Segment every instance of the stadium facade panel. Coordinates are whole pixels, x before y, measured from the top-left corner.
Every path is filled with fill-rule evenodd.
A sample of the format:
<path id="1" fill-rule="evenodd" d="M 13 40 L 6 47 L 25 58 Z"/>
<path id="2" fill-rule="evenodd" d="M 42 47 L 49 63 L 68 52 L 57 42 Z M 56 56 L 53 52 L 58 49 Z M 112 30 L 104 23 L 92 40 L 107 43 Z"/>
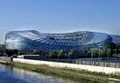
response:
<path id="1" fill-rule="evenodd" d="M 94 32 L 82 31 L 67 33 L 41 33 L 35 30 L 29 30 L 25 31 L 13 31 L 6 34 L 5 43 L 5 45 L 6 49 L 11 50 L 36 50 L 49 51 L 53 51 L 66 50 L 64 51 L 74 50 L 78 51 L 83 49 L 86 46 L 93 48 L 103 48 L 107 47 L 107 46 L 111 41 L 112 43 L 112 37 L 110 35 L 103 33 Z"/>

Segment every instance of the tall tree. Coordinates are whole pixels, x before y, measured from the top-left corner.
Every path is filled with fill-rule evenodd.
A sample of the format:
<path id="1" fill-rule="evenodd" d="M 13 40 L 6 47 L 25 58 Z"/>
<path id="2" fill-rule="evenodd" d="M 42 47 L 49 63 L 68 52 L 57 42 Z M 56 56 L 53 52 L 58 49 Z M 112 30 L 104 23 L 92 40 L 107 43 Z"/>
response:
<path id="1" fill-rule="evenodd" d="M 50 59 L 54 54 L 54 52 L 53 51 L 49 51 L 49 54 L 48 55 Z"/>
<path id="2" fill-rule="evenodd" d="M 74 50 L 70 50 L 68 53 L 68 54 L 69 59 L 71 55 L 72 56 L 74 52 Z"/>
<path id="3" fill-rule="evenodd" d="M 114 53 L 114 48 L 115 50 L 117 45 L 116 44 L 112 42 L 112 43 L 109 44 L 109 47 L 111 51 L 111 57 Z"/>
<path id="4" fill-rule="evenodd" d="M 58 53 L 58 60 L 59 58 L 63 53 L 63 50 L 59 50 Z"/>

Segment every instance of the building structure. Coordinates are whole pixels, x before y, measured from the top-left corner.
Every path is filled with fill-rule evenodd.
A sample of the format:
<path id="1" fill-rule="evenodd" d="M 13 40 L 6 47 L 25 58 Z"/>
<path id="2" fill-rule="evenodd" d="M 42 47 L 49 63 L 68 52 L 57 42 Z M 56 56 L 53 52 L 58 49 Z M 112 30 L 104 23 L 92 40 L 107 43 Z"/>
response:
<path id="1" fill-rule="evenodd" d="M 73 50 L 77 52 L 83 51 L 83 50 L 85 51 L 91 48 L 99 48 L 104 49 L 108 47 L 109 45 L 113 40 L 113 36 L 109 35 L 110 34 L 96 32 L 82 31 L 67 33 L 41 33 L 35 30 L 27 30 L 25 31 L 13 31 L 6 34 L 5 41 L 5 47 L 7 51 L 14 51 L 14 53 L 18 52 L 29 53 L 35 53 L 44 52 L 44 53 L 52 51 L 55 52 L 57 52 L 61 50 L 65 52 L 67 52 L 71 50 Z"/>

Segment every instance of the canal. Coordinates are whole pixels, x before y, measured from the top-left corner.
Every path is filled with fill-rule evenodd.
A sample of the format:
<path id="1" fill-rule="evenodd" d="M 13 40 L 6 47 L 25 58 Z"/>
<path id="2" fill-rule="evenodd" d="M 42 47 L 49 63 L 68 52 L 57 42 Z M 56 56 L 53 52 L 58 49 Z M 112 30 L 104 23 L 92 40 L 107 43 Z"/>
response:
<path id="1" fill-rule="evenodd" d="M 46 75 L 40 74 L 33 72 L 28 71 L 20 69 L 13 68 L 9 66 L 1 65 L 0 63 L 0 83 L 76 83 L 76 82 L 69 80 L 65 79 L 52 76 L 48 76 Z M 78 83 L 82 83 L 84 82 L 80 82 Z"/>
<path id="2" fill-rule="evenodd" d="M 80 79 L 79 81 L 75 81 L 68 79 L 61 78 L 53 76 L 45 75 L 38 73 L 33 72 L 24 70 L 22 69 L 15 68 L 8 66 L 0 64 L 0 83 L 101 83 L 99 82 L 94 82 L 96 81 L 92 82 L 90 81 L 86 79 L 87 80 Z M 111 82 L 106 81 L 106 83 L 115 83 L 117 82 L 109 81 Z M 118 81 L 117 83 L 119 83 Z"/>
<path id="3" fill-rule="evenodd" d="M 20 69 L 13 68 L 9 66 L 1 65 L 0 63 L 0 83 L 75 83 L 75 82 L 68 80 L 52 76 L 48 76 L 46 75 L 40 74 L 33 72 L 28 71 Z"/>

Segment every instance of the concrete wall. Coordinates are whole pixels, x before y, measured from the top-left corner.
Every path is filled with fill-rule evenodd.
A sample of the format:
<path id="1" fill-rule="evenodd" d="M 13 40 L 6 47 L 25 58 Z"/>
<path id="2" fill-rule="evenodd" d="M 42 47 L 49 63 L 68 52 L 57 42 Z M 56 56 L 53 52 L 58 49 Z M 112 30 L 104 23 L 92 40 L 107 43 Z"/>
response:
<path id="1" fill-rule="evenodd" d="M 12 58 L 10 57 L 0 57 L 0 63 L 7 64 L 12 64 Z"/>
<path id="2" fill-rule="evenodd" d="M 47 65 L 54 67 L 64 68 L 64 67 L 76 69 L 78 69 L 82 70 L 80 69 L 85 70 L 99 72 L 103 72 L 107 74 L 111 73 L 120 72 L 120 68 L 116 68 L 106 67 L 95 66 L 87 65 L 76 64 L 66 63 L 57 62 L 45 61 L 36 60 L 22 59 L 15 58 L 14 57 L 13 62 L 17 62 L 29 64 L 40 65 L 44 64 Z"/>

